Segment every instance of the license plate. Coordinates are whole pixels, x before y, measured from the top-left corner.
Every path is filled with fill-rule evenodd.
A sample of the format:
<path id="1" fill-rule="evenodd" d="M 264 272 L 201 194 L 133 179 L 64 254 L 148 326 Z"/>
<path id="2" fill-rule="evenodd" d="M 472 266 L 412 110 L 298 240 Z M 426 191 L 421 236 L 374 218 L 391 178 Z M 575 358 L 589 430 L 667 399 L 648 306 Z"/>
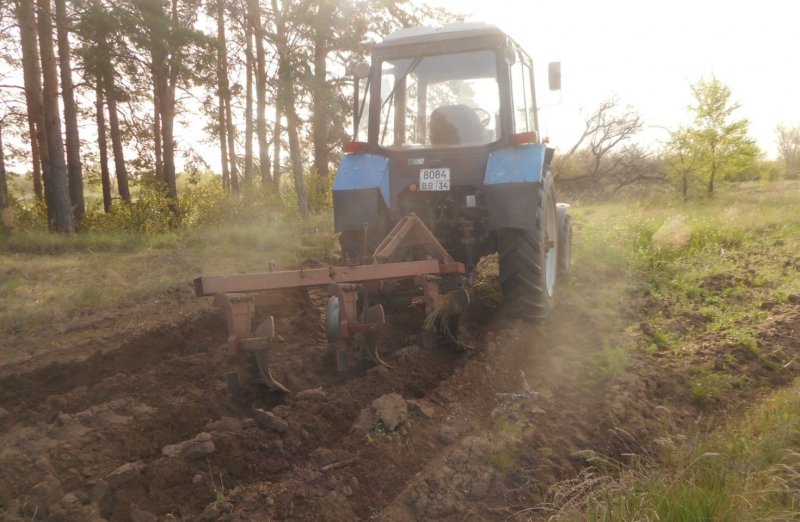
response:
<path id="1" fill-rule="evenodd" d="M 421 191 L 450 191 L 450 168 L 427 168 L 420 170 L 420 176 L 419 187 Z"/>

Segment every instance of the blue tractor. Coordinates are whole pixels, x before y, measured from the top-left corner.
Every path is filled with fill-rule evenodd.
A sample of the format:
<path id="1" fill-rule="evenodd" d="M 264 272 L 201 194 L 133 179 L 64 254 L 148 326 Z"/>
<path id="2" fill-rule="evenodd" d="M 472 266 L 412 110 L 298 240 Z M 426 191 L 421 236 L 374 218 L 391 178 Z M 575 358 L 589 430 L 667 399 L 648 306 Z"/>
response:
<path id="1" fill-rule="evenodd" d="M 271 315 L 253 330 L 256 305 L 272 307 L 283 300 L 281 289 L 323 287 L 331 293 L 325 312 L 325 332 L 340 370 L 350 370 L 363 352 L 376 362 L 389 366 L 378 354 L 378 339 L 385 320 L 382 298 L 404 296 L 403 289 L 423 295 L 428 318 L 441 318 L 437 329 L 457 342 L 459 320 L 469 301 L 469 287 L 474 283 L 480 258 L 498 252 L 500 283 L 506 311 L 528 319 L 544 319 L 553 308 L 557 277 L 568 273 L 570 264 L 571 224 L 567 204 L 556 204 L 550 165 L 554 151 L 539 138 L 532 60 L 516 43 L 496 27 L 483 24 L 455 24 L 436 29 L 424 28 L 405 30 L 388 37 L 374 48 L 371 67 L 364 64 L 356 68 L 354 139 L 346 147 L 333 186 L 335 229 L 339 235 L 344 262 L 337 266 L 257 273 L 198 277 L 194 282 L 198 296 L 214 296 L 214 301 L 224 312 L 228 330 L 228 350 L 234 365 L 226 375 L 230 392 L 235 395 L 250 378 L 276 391 L 289 391 L 272 374 L 270 360 L 276 327 Z M 550 65 L 550 88 L 560 88 L 560 70 L 557 63 Z M 366 84 L 363 98 L 358 94 L 361 81 Z M 366 141 L 357 141 L 360 133 L 366 136 Z"/>
<path id="2" fill-rule="evenodd" d="M 555 150 L 540 139 L 532 60 L 515 41 L 492 25 L 459 23 L 437 28 L 406 29 L 392 35 L 373 48 L 371 67 L 361 63 L 355 70 L 354 142 L 347 144 L 333 186 L 335 225 L 347 263 L 370 262 L 370 255 L 404 216 L 417 215 L 455 262 L 464 263 L 465 273 L 446 282 L 443 292 L 471 285 L 479 258 L 497 252 L 504 308 L 514 315 L 534 319 L 546 318 L 552 310 L 557 278 L 569 272 L 572 228 L 567 204 L 556 204 L 550 165 Z M 549 89 L 560 89 L 560 64 L 549 64 Z M 436 256 L 436 252 L 405 250 L 403 260 Z M 365 84 L 363 97 L 359 95 L 360 85 Z"/>

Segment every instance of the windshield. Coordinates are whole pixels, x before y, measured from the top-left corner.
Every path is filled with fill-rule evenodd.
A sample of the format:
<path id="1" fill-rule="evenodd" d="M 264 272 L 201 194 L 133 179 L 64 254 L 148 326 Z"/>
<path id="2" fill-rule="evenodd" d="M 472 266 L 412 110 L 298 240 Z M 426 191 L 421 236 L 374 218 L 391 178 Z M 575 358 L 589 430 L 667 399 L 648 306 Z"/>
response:
<path id="1" fill-rule="evenodd" d="M 384 60 L 381 65 L 380 100 L 380 122 L 378 142 L 381 146 L 395 149 L 427 147 L 437 148 L 482 145 L 497 141 L 500 137 L 499 111 L 500 101 L 495 51 L 487 50 L 444 55 Z"/>

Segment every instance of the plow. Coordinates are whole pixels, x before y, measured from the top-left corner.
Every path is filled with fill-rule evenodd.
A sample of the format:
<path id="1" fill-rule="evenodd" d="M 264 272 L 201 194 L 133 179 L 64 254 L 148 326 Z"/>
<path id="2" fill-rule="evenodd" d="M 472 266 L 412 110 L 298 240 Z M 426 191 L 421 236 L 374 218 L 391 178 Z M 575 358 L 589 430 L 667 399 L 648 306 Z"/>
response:
<path id="1" fill-rule="evenodd" d="M 256 307 L 279 303 L 284 289 L 326 288 L 330 296 L 325 309 L 325 336 L 335 349 L 338 370 L 352 369 L 361 353 L 389 368 L 379 351 L 380 333 L 387 319 L 379 297 L 399 288 L 416 292 L 423 299 L 428 317 L 437 319 L 441 332 L 458 344 L 458 322 L 470 301 L 469 291 L 476 278 L 480 258 L 496 253 L 504 311 L 527 320 L 545 320 L 554 307 L 557 279 L 569 273 L 572 231 L 568 204 L 556 203 L 554 180 L 549 168 L 555 151 L 540 135 L 533 61 L 521 47 L 498 28 L 484 24 L 459 23 L 437 28 L 402 29 L 374 47 L 370 64 L 360 63 L 354 70 L 353 141 L 345 145 L 333 185 L 334 228 L 342 248 L 341 262 L 335 266 L 257 273 L 199 277 L 194 281 L 197 296 L 211 296 L 224 313 L 228 330 L 227 348 L 233 364 L 226 377 L 229 391 L 235 395 L 253 379 L 276 391 L 289 392 L 287 387 L 274 377 L 270 357 L 276 338 L 274 318 L 268 317 L 253 329 Z M 548 64 L 549 89 L 560 89 L 560 63 Z M 366 133 L 366 141 L 358 141 L 360 132 Z"/>
<path id="2" fill-rule="evenodd" d="M 198 296 L 214 296 L 214 304 L 223 310 L 228 331 L 227 350 L 236 367 L 225 375 L 229 391 L 236 396 L 250 379 L 260 382 L 272 390 L 286 392 L 291 391 L 273 376 L 270 366 L 271 347 L 276 337 L 274 318 L 270 315 L 253 330 L 253 321 L 257 305 L 274 305 L 282 298 L 276 291 L 295 288 L 326 287 L 331 295 L 326 308 L 325 331 L 328 342 L 335 346 L 338 370 L 345 371 L 354 366 L 360 353 L 366 354 L 376 363 L 391 368 L 379 355 L 378 344 L 380 330 L 385 323 L 385 313 L 381 304 L 370 305 L 370 294 L 389 281 L 411 281 L 423 293 L 426 311 L 429 315 L 434 313 L 450 317 L 460 315 L 469 303 L 464 265 L 453 260 L 419 218 L 412 213 L 399 222 L 371 256 L 375 263 L 370 264 L 220 276 L 206 276 L 195 279 L 195 291 Z M 402 256 L 411 256 L 413 252 L 426 258 L 414 261 L 397 261 Z M 254 371 L 244 371 L 249 365 Z M 251 356 L 251 365 L 246 363 Z"/>

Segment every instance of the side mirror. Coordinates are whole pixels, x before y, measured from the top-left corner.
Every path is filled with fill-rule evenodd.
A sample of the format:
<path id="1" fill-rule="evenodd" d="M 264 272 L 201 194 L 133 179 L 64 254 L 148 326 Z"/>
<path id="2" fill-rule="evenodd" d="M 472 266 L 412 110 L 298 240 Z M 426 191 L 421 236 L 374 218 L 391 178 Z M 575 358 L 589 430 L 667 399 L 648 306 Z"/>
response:
<path id="1" fill-rule="evenodd" d="M 365 62 L 360 62 L 355 66 L 354 71 L 354 75 L 356 80 L 367 78 L 369 76 L 370 68 L 369 64 Z"/>
<path id="2" fill-rule="evenodd" d="M 554 91 L 561 89 L 561 69 L 560 62 L 552 62 L 548 64 L 548 69 L 549 89 Z"/>

